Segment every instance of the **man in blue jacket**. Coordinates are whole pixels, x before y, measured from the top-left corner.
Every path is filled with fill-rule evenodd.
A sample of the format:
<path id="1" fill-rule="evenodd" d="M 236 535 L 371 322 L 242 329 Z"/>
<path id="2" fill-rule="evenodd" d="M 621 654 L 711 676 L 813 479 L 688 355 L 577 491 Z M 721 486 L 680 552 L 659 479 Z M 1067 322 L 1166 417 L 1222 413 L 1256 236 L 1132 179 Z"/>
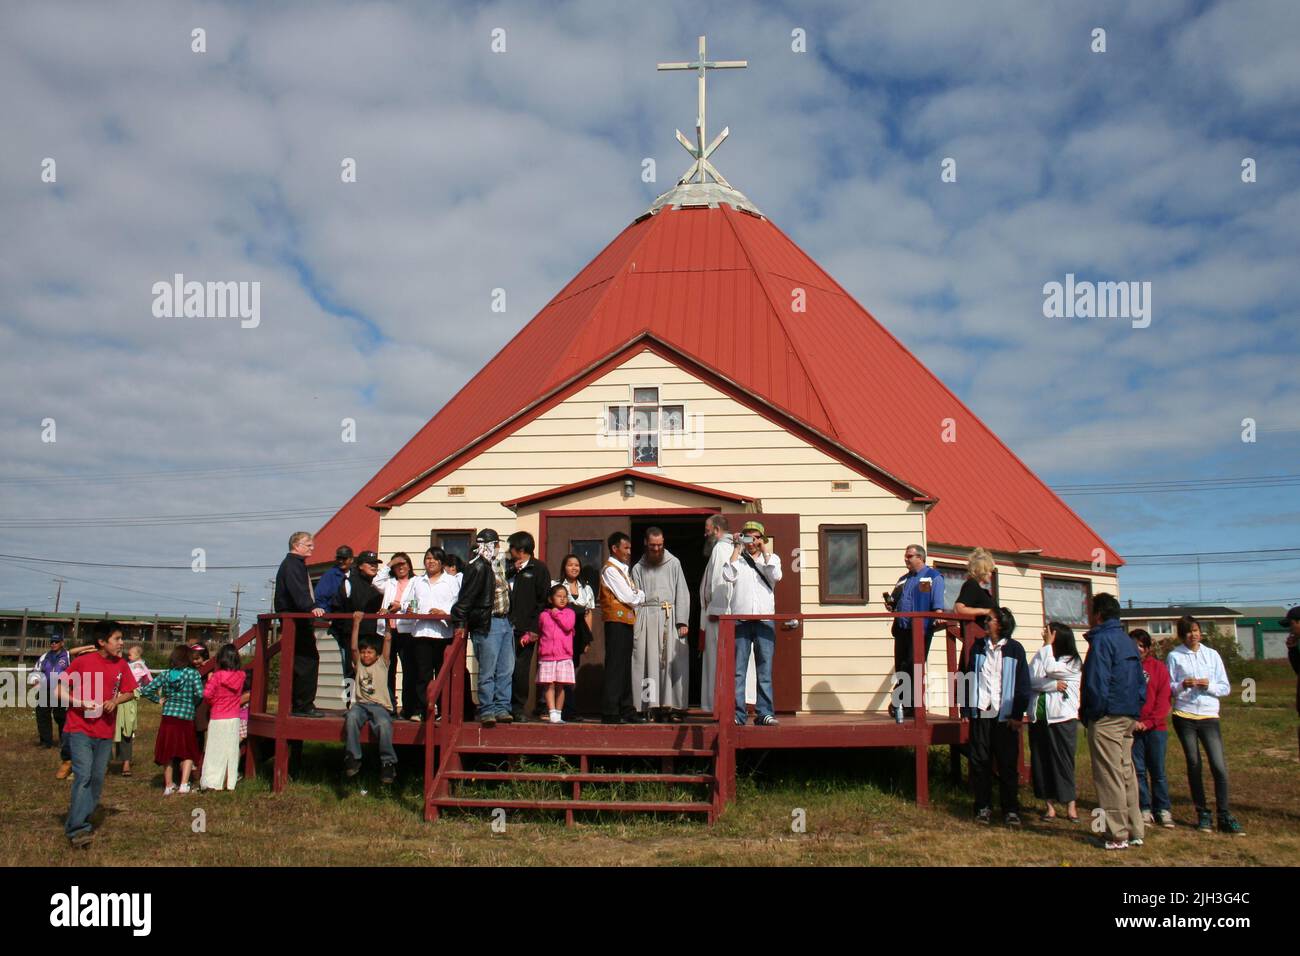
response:
<path id="1" fill-rule="evenodd" d="M 348 591 L 348 577 L 353 563 L 354 551 L 347 545 L 341 545 L 336 549 L 335 562 L 320 578 L 314 589 L 314 606 L 326 613 L 338 612 L 349 596 Z M 344 620 L 334 620 L 329 623 L 329 631 L 338 644 L 345 679 L 354 677 L 354 669 L 350 654 L 351 642 L 351 622 Z"/>
<path id="2" fill-rule="evenodd" d="M 1118 850 L 1144 844 L 1144 826 L 1139 805 L 1139 792 L 1132 756 L 1134 726 L 1145 702 L 1146 688 L 1139 650 L 1120 622 L 1120 604 L 1112 594 L 1099 593 L 1092 598 L 1090 618 L 1092 628 L 1084 635 L 1091 645 L 1083 666 L 1082 717 L 1086 725 L 1094 779 L 1105 828 L 1104 848 Z"/>

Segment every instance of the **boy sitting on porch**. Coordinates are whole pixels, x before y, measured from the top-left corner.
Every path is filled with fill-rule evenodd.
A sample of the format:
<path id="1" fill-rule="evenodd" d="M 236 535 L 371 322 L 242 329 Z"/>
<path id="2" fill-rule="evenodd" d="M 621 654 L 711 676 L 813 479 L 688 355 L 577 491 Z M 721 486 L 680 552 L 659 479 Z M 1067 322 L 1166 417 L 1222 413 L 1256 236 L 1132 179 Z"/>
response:
<path id="1" fill-rule="evenodd" d="M 344 763 L 346 776 L 350 778 L 359 774 L 362 764 L 361 731 L 368 722 L 377 738 L 381 764 L 381 783 L 392 784 L 396 777 L 397 759 L 392 740 L 392 702 L 389 692 L 388 674 L 390 661 L 392 627 L 385 630 L 381 651 L 377 635 L 368 635 L 363 639 L 359 638 L 363 612 L 354 612 L 351 639 L 352 656 L 356 662 L 352 699 L 345 722 L 346 748 Z"/>

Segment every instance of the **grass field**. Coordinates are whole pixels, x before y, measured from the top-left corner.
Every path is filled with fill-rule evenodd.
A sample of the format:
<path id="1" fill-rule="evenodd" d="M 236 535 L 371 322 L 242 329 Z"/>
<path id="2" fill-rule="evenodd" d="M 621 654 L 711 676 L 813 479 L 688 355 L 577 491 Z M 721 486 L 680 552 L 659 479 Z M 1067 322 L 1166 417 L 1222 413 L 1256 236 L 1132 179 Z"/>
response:
<path id="1" fill-rule="evenodd" d="M 494 832 L 487 814 L 461 814 L 427 825 L 420 815 L 422 776 L 419 753 L 404 755 L 398 784 L 381 788 L 372 752 L 359 782 L 341 782 L 342 745 L 308 745 L 302 774 L 283 795 L 271 795 L 264 777 L 241 783 L 236 792 L 164 797 L 151 754 L 159 709 L 143 702 L 133 778 L 122 778 L 111 764 L 95 843 L 86 850 L 71 850 L 62 834 L 69 783 L 54 780 L 58 753 L 37 747 L 33 714 L 28 709 L 0 709 L 0 865 L 174 865 L 179 861 L 212 865 L 999 865 L 1299 865 L 1300 856 L 1300 767 L 1296 747 L 1295 678 L 1285 664 L 1252 667 L 1258 686 L 1257 702 L 1225 701 L 1224 726 L 1233 808 L 1248 834 L 1239 838 L 1195 832 L 1181 750 L 1171 734 L 1168 763 L 1177 829 L 1150 831 L 1146 847 L 1112 854 L 1093 848 L 1087 824 L 1038 823 L 1038 803 L 1024 787 L 1025 826 L 1020 831 L 974 824 L 968 796 L 947 782 L 948 750 L 936 747 L 931 753 L 932 807 L 922 811 L 913 803 L 911 754 L 905 751 L 813 752 L 742 755 L 738 800 L 712 829 L 698 819 L 601 817 L 566 829 L 560 816 L 511 814 L 503 832 Z M 1082 737 L 1078 769 L 1082 817 L 1094 806 L 1089 763 Z M 807 832 L 791 831 L 797 810 L 803 811 Z M 204 832 L 195 832 L 195 810 L 203 810 Z"/>

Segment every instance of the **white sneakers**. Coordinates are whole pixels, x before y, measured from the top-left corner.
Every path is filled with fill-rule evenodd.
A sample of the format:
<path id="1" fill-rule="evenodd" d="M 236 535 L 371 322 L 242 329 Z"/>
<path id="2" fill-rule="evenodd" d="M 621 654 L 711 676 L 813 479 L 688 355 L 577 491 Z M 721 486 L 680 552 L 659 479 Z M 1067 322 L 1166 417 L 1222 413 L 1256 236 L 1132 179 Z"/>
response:
<path id="1" fill-rule="evenodd" d="M 564 723 L 561 710 L 553 709 L 549 711 L 549 722 L 555 724 Z"/>

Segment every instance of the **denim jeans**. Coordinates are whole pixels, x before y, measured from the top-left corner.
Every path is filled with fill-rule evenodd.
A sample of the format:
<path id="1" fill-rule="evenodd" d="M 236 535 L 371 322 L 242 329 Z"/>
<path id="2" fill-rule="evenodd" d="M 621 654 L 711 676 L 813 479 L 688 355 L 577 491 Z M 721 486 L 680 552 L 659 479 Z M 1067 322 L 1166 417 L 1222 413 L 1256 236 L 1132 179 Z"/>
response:
<path id="1" fill-rule="evenodd" d="M 1187 719 L 1172 715 L 1172 722 L 1186 757 L 1188 778 L 1192 799 L 1199 813 L 1208 811 L 1203 779 L 1200 747 L 1203 746 L 1209 761 L 1215 788 L 1216 808 L 1220 814 L 1228 814 L 1228 778 L 1219 718 Z"/>
<path id="2" fill-rule="evenodd" d="M 393 745 L 392 733 L 393 719 L 389 711 L 377 704 L 366 702 L 354 702 L 348 711 L 345 720 L 346 742 L 346 754 L 359 761 L 362 757 L 360 738 L 361 731 L 368 722 L 373 728 L 377 741 L 382 764 L 396 764 L 397 758 Z"/>
<path id="3" fill-rule="evenodd" d="M 65 734 L 64 739 L 68 742 L 75 778 L 72 785 L 70 809 L 65 824 L 65 833 L 70 838 L 82 832 L 89 832 L 93 829 L 89 820 L 99 803 L 105 777 L 113 746 L 112 738 L 93 738 L 81 731 Z"/>
<path id="4" fill-rule="evenodd" d="M 772 695 L 772 668 L 775 646 L 775 636 L 773 623 L 764 621 L 741 621 L 736 624 L 735 696 L 736 702 L 735 717 L 741 723 L 746 721 L 745 688 L 746 675 L 752 648 L 756 663 L 757 685 L 756 718 L 760 718 L 774 714 Z"/>
<path id="5" fill-rule="evenodd" d="M 478 669 L 478 714 L 480 718 L 510 713 L 515 658 L 514 651 L 514 631 L 509 619 L 493 616 L 488 631 L 471 633 Z"/>
<path id="6" fill-rule="evenodd" d="M 1167 743 L 1167 730 L 1148 730 L 1134 733 L 1132 757 L 1139 788 L 1139 804 L 1142 811 L 1158 812 L 1171 810 L 1165 766 Z M 1151 776 L 1148 785 L 1148 772 Z"/>

